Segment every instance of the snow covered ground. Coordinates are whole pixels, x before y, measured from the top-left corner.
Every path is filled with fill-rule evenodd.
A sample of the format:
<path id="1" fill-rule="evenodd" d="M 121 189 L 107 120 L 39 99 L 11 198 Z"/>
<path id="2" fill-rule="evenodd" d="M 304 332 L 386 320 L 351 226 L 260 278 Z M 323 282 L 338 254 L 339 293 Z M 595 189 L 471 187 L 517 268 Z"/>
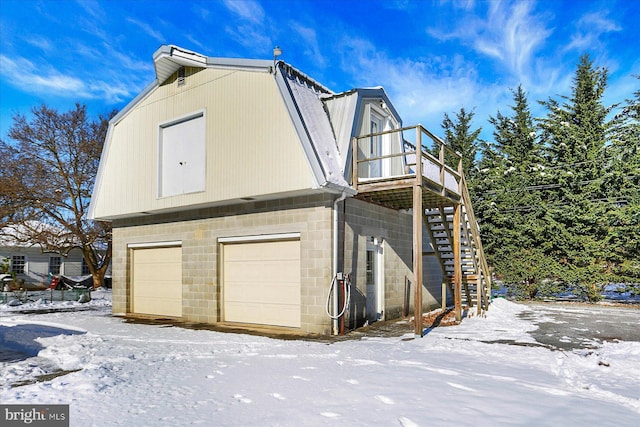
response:
<path id="1" fill-rule="evenodd" d="M 536 316 L 528 313 L 532 308 L 500 299 L 494 301 L 486 318 L 465 319 L 461 326 L 434 328 L 423 339 L 413 339 L 413 334 L 390 338 L 371 338 L 331 343 L 271 338 L 155 325 L 133 324 L 110 316 L 109 293 L 96 291 L 90 305 L 67 304 L 66 310 L 90 307 L 94 310 L 25 314 L 5 306 L 0 309 L 0 390 L 2 403 L 49 404 L 70 404 L 71 426 L 182 426 L 186 425 L 295 426 L 339 425 L 348 426 L 433 426 L 457 424 L 486 426 L 501 425 L 562 425 L 637 426 L 640 415 L 640 341 L 592 342 L 592 347 L 559 352 L 537 344 L 529 333 L 536 329 Z M 38 376 L 60 370 L 71 372 L 45 381 L 33 382 Z M 640 309 L 630 313 L 640 322 Z"/>

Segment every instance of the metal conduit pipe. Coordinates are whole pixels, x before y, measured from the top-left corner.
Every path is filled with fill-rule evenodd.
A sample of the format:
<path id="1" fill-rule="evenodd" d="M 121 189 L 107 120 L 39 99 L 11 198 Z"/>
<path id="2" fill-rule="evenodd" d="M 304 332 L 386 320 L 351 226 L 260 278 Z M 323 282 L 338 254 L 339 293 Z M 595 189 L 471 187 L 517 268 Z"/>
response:
<path id="1" fill-rule="evenodd" d="M 333 206 L 333 251 L 332 255 L 333 259 L 333 273 L 332 280 L 336 280 L 339 272 L 338 258 L 339 226 L 339 221 L 338 204 L 346 199 L 347 194 L 344 190 L 341 195 L 334 201 Z M 333 313 L 339 313 L 339 286 L 333 286 L 332 290 L 333 292 Z M 339 335 L 339 319 L 337 318 L 332 319 L 332 335 Z"/>

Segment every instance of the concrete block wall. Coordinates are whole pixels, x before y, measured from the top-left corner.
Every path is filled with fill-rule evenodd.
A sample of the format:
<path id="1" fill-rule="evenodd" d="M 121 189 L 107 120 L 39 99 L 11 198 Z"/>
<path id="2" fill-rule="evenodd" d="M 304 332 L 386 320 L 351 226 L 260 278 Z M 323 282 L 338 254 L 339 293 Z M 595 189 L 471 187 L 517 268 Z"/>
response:
<path id="1" fill-rule="evenodd" d="M 352 292 L 352 304 L 349 322 L 350 328 L 362 325 L 366 318 L 366 303 L 363 299 L 366 295 L 366 239 L 370 236 L 383 239 L 384 263 L 384 319 L 392 319 L 402 317 L 404 308 L 408 304 L 409 313 L 412 314 L 414 301 L 412 249 L 413 243 L 412 214 L 387 208 L 355 199 L 346 199 L 344 210 L 344 240 L 339 243 L 344 249 L 341 263 L 346 273 L 352 273 L 352 285 L 356 288 Z M 424 256 L 423 261 L 423 310 L 427 311 L 439 307 L 441 298 L 441 274 L 438 262 L 431 257 Z M 428 251 L 430 247 L 429 238 L 423 235 L 423 251 Z M 411 284 L 407 289 L 406 278 Z"/>
<path id="2" fill-rule="evenodd" d="M 332 204 L 335 196 L 320 194 L 267 201 L 253 202 L 218 208 L 205 208 L 197 210 L 114 221 L 113 228 L 113 314 L 131 313 L 130 297 L 131 293 L 131 260 L 129 244 L 177 241 L 182 241 L 183 307 L 183 320 L 205 323 L 214 323 L 222 321 L 219 276 L 218 271 L 220 262 L 218 238 L 300 232 L 301 263 L 301 332 L 329 334 L 330 330 L 330 321 L 325 312 L 326 298 L 332 272 Z"/>

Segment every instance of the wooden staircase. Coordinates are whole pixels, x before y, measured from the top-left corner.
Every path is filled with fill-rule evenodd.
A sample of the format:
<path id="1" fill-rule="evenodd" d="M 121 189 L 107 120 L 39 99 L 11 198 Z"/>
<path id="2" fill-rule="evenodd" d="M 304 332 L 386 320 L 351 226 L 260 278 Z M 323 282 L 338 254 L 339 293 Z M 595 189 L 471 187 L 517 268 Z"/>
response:
<path id="1" fill-rule="evenodd" d="M 352 138 L 351 150 L 352 168 L 352 184 L 357 193 L 356 197 L 364 201 L 399 210 L 410 210 L 412 214 L 412 246 L 414 293 L 414 319 L 422 319 L 423 258 L 425 254 L 423 246 L 423 231 L 429 235 L 436 256 L 441 267 L 443 279 L 443 305 L 447 303 L 446 288 L 453 297 L 456 320 L 462 320 L 463 302 L 469 309 L 466 314 L 471 315 L 471 308 L 476 307 L 478 315 L 488 309 L 491 285 L 491 277 L 480 239 L 480 235 L 463 171 L 461 155 L 450 148 L 439 138 L 420 125 L 368 134 Z M 438 154 L 433 155 L 424 149 L 423 138 L 429 138 L 439 146 Z M 379 138 L 389 149 L 374 154 L 370 148 L 373 138 Z M 423 336 L 422 321 L 414 324 L 416 336 Z M 407 139 L 414 130 L 415 134 L 414 142 Z M 389 166 L 372 168 L 372 164 Z"/>
<path id="2" fill-rule="evenodd" d="M 474 215 L 466 182 L 463 176 L 462 181 L 462 195 L 460 228 L 458 231 L 460 238 L 462 285 L 463 290 L 460 301 L 471 309 L 476 306 L 478 315 L 488 308 L 491 285 L 491 275 L 483 252 L 478 225 Z M 454 275 L 454 260 L 453 243 L 454 223 L 453 219 L 454 207 L 441 205 L 436 208 L 425 208 L 423 220 L 424 227 L 430 238 L 434 251 L 442 270 L 443 280 L 448 287 L 451 294 L 453 294 L 452 286 Z"/>

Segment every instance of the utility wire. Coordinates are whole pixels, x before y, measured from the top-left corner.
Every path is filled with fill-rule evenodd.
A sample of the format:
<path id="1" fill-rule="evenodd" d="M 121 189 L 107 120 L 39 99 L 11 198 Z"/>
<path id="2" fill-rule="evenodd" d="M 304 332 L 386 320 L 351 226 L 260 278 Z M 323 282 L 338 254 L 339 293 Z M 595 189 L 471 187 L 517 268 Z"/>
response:
<path id="1" fill-rule="evenodd" d="M 565 200 L 557 201 L 534 206 L 528 205 L 515 206 L 511 208 L 501 209 L 502 212 L 512 212 L 529 211 L 535 208 L 544 207 L 553 207 L 562 205 L 566 205 L 568 202 Z M 628 200 L 624 198 L 609 199 L 605 198 L 601 198 L 599 199 L 589 199 L 590 202 L 600 203 L 617 204 L 624 205 L 628 204 Z"/>
<path id="2" fill-rule="evenodd" d="M 505 193 L 518 192 L 524 190 L 546 190 L 558 188 L 563 187 L 563 184 L 540 184 L 542 185 L 537 185 L 522 187 L 518 187 L 514 189 L 502 190 L 501 193 Z M 592 183 L 604 181 L 606 177 L 602 177 L 591 180 L 585 180 L 578 183 L 581 185 L 586 185 Z M 628 175 L 621 178 L 626 179 L 632 179 L 640 176 L 640 175 Z M 495 195 L 499 192 L 498 191 L 491 191 L 485 192 L 490 195 Z"/>

